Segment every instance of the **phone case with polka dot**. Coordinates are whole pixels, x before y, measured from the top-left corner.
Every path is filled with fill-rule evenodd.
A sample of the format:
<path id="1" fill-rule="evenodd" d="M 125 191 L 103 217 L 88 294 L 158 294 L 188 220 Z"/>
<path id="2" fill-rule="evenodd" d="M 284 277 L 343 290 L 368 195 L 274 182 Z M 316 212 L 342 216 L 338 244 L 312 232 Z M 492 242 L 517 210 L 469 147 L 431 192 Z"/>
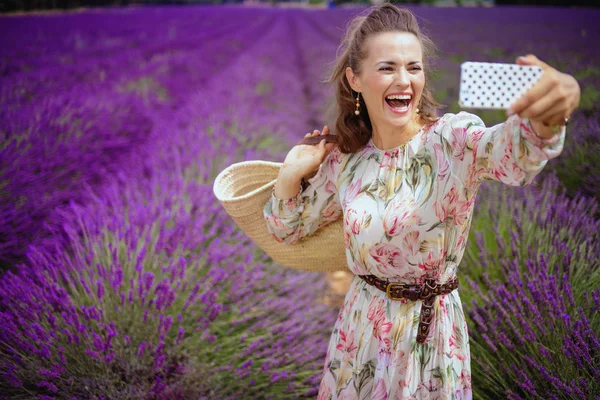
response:
<path id="1" fill-rule="evenodd" d="M 459 96 L 459 105 L 464 108 L 495 109 L 508 109 L 510 105 L 529 89 L 538 81 L 542 74 L 542 69 L 537 66 L 523 66 L 515 64 L 472 62 L 463 62 L 461 66 L 461 72 Z"/>

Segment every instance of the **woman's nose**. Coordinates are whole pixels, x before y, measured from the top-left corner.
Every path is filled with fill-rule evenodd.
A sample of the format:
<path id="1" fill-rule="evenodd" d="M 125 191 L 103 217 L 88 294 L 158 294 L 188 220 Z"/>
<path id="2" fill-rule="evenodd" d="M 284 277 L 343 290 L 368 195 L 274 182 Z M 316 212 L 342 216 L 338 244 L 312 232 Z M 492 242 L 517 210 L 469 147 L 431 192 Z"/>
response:
<path id="1" fill-rule="evenodd" d="M 397 73 L 396 76 L 396 84 L 400 87 L 406 88 L 410 83 L 409 75 L 407 70 L 403 68 L 399 68 Z"/>

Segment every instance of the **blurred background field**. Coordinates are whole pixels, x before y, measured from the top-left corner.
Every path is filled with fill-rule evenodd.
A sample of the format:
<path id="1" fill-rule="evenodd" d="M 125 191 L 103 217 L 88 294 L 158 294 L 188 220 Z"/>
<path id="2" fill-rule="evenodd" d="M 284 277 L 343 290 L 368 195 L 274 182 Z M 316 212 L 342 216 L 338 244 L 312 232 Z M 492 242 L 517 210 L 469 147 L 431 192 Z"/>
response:
<path id="1" fill-rule="evenodd" d="M 347 21 L 367 6 L 336 7 L 321 8 L 214 6 L 210 5 L 89 8 L 77 12 L 0 16 L 0 398 L 187 398 L 226 399 L 249 398 L 315 398 L 328 342 L 349 276 L 300 272 L 276 266 L 239 232 L 211 194 L 215 175 L 232 162 L 253 159 L 281 161 L 290 147 L 309 130 L 322 128 L 332 90 L 321 83 L 333 59 Z M 480 189 L 468 250 L 459 268 L 463 305 L 468 316 L 475 397 L 481 399 L 594 399 L 600 396 L 600 219 L 600 30 L 598 9 L 511 7 L 411 7 L 440 50 L 430 79 L 444 112 L 457 112 L 459 63 L 466 61 L 514 62 L 517 56 L 532 53 L 551 65 L 578 78 L 582 91 L 581 105 L 569 123 L 565 151 L 527 188 L 509 188 L 493 183 Z M 477 112 L 489 126 L 504 121 L 503 112 Z"/>

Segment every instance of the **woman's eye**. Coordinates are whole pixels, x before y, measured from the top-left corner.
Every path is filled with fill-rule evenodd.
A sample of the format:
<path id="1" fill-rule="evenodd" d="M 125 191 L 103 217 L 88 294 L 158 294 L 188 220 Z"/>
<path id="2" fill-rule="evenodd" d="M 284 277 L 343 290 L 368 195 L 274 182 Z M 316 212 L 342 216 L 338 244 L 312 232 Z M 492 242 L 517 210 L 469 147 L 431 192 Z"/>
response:
<path id="1" fill-rule="evenodd" d="M 383 71 L 392 71 L 392 68 L 390 67 L 382 67 L 378 70 Z M 413 67 L 409 69 L 412 71 L 418 71 L 422 69 L 421 67 Z"/>

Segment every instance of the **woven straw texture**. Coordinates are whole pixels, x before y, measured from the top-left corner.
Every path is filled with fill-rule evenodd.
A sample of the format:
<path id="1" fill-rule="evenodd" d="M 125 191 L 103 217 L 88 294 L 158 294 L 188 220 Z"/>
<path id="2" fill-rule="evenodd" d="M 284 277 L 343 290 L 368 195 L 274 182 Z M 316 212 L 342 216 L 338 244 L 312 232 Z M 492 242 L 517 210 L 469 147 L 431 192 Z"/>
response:
<path id="1" fill-rule="evenodd" d="M 282 164 L 273 162 L 256 160 L 237 163 L 228 167 L 219 174 L 215 180 L 213 188 L 214 194 L 234 221 L 250 239 L 278 264 L 295 269 L 308 271 L 325 272 L 348 270 L 343 240 L 344 236 L 341 218 L 336 221 L 318 229 L 314 234 L 310 235 L 291 245 L 278 242 L 267 230 L 266 222 L 264 218 L 263 211 L 265 204 L 269 200 Z"/>

